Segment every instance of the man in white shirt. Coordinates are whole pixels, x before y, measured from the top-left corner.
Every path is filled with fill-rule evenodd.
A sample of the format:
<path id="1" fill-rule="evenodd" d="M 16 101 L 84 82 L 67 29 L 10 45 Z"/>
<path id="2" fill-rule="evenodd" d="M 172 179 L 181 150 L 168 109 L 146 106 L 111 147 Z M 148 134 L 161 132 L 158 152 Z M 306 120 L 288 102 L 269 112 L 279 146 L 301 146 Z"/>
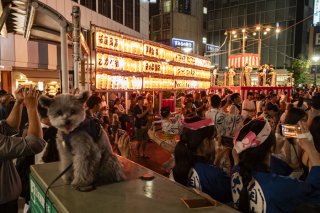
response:
<path id="1" fill-rule="evenodd" d="M 241 115 L 247 118 L 254 118 L 256 114 L 256 109 L 255 104 L 253 100 L 254 96 L 252 92 L 248 92 L 247 97 L 247 99 L 243 101 L 242 107 L 242 111 Z"/>
<path id="2" fill-rule="evenodd" d="M 217 95 L 213 95 L 210 100 L 211 104 L 211 108 L 206 112 L 205 116 L 206 118 L 210 118 L 213 122 L 217 130 L 218 135 L 223 136 L 233 137 L 235 133 L 239 130 L 240 130 L 243 125 L 243 122 L 244 118 L 240 115 L 233 115 L 221 112 L 219 109 L 221 102 L 221 98 Z"/>

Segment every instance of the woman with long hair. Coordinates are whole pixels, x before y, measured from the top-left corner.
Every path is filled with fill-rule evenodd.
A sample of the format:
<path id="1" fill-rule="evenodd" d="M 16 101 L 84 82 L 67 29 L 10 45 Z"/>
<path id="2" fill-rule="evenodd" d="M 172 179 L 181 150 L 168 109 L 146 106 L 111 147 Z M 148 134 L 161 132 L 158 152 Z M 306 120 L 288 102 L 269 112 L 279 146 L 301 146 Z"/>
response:
<path id="1" fill-rule="evenodd" d="M 231 201 L 230 178 L 222 169 L 210 164 L 214 161 L 215 140 L 214 142 L 215 132 L 215 127 L 211 123 L 211 119 L 202 120 L 193 118 L 190 123 L 184 123 L 184 127 L 180 141 L 177 145 L 174 152 L 176 164 L 173 170 L 173 174 L 174 180 L 186 186 L 190 186 L 208 194 L 213 198 L 221 202 L 226 203 Z"/>
<path id="2" fill-rule="evenodd" d="M 271 154 L 276 142 L 275 134 L 267 121 L 261 118 L 253 120 L 243 127 L 234 139 L 234 157 L 236 165 L 232 177 L 232 194 L 235 207 L 242 212 L 293 212 L 296 208 L 305 203 L 320 203 L 320 155 L 315 149 L 312 137 L 307 127 L 306 122 L 299 122 L 302 131 L 297 142 L 300 147 L 305 151 L 310 165 L 310 173 L 305 181 L 301 181 L 288 177 L 276 175 L 270 172 L 270 160 Z"/>

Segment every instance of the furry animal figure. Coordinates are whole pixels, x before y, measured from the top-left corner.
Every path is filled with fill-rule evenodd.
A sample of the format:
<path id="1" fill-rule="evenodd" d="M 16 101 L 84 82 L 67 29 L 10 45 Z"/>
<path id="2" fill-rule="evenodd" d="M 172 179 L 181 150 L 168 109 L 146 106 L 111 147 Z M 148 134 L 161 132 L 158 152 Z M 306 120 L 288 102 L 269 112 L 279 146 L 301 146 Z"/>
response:
<path id="1" fill-rule="evenodd" d="M 58 129 L 57 138 L 57 145 L 62 163 L 63 169 L 65 169 L 73 161 L 72 171 L 68 171 L 63 177 L 66 182 L 71 183 L 72 187 L 80 191 L 88 191 L 93 189 L 94 185 L 122 181 L 125 177 L 121 166 L 116 156 L 113 154 L 109 139 L 106 133 L 95 119 L 85 115 L 84 104 L 88 97 L 88 92 L 84 92 L 77 96 L 66 94 L 59 95 L 54 98 L 50 98 L 42 95 L 39 100 L 40 104 L 48 109 L 48 116 L 52 125 Z"/>

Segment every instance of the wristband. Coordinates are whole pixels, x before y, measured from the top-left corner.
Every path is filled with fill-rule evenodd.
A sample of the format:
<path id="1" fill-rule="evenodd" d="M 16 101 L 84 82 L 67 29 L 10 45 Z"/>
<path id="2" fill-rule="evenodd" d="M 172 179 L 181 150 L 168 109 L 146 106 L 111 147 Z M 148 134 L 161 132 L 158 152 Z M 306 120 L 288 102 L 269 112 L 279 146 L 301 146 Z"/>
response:
<path id="1" fill-rule="evenodd" d="M 305 132 L 307 133 L 299 134 L 298 133 L 297 138 L 300 139 L 304 139 L 313 140 L 313 138 L 310 132 Z"/>

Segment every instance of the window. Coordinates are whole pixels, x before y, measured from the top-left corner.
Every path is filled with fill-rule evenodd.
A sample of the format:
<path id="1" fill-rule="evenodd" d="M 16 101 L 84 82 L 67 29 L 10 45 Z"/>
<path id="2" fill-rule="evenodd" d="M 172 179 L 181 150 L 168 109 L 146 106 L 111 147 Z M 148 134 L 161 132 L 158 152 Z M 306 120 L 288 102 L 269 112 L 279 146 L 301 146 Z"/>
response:
<path id="1" fill-rule="evenodd" d="M 140 0 L 135 0 L 135 30 L 138 32 L 140 32 Z"/>
<path id="2" fill-rule="evenodd" d="M 166 13 L 170 13 L 171 9 L 171 1 L 167 0 L 168 1 L 164 1 L 163 4 L 163 12 Z"/>
<path id="3" fill-rule="evenodd" d="M 123 0 L 113 0 L 113 20 L 114 20 L 122 24 L 123 24 Z"/>
<path id="4" fill-rule="evenodd" d="M 109 18 L 111 18 L 111 0 L 99 0 L 98 3 L 98 13 L 99 13 Z"/>
<path id="5" fill-rule="evenodd" d="M 251 5 L 250 3 L 247 7 L 247 14 L 250 14 L 255 13 L 255 5 L 253 2 Z"/>
<path id="6" fill-rule="evenodd" d="M 293 8 L 289 8 L 288 17 L 289 20 L 295 20 L 296 14 L 296 9 L 294 6 Z"/>
<path id="7" fill-rule="evenodd" d="M 285 7 L 285 3 L 287 3 L 283 0 L 277 0 L 276 5 L 277 9 L 284 8 Z"/>
<path id="8" fill-rule="evenodd" d="M 207 7 L 203 7 L 203 14 L 207 14 Z"/>
<path id="9" fill-rule="evenodd" d="M 163 35 L 162 39 L 165 40 L 166 39 L 170 39 L 171 35 L 170 37 L 170 30 L 165 30 L 167 31 L 163 31 Z"/>
<path id="10" fill-rule="evenodd" d="M 251 26 L 255 25 L 255 14 L 249 14 L 251 15 L 247 15 L 247 25 Z"/>
<path id="11" fill-rule="evenodd" d="M 297 4 L 296 0 L 287 0 L 287 4 L 290 4 L 287 6 L 296 6 Z"/>
<path id="12" fill-rule="evenodd" d="M 212 32 L 208 32 L 207 35 L 207 40 L 208 38 L 207 42 L 210 44 L 212 44 L 213 38 L 212 40 L 213 34 Z"/>
<path id="13" fill-rule="evenodd" d="M 221 17 L 221 10 L 216 10 L 214 13 L 214 18 L 216 19 L 220 19 Z"/>
<path id="14" fill-rule="evenodd" d="M 133 29 L 133 0 L 126 0 L 125 3 L 125 26 L 126 26 Z"/>
<path id="15" fill-rule="evenodd" d="M 152 28 L 152 31 L 156 31 L 160 30 L 161 26 L 161 18 L 160 20 L 161 16 L 159 15 L 155 16 L 153 16 L 152 19 L 152 26 L 151 24 Z"/>
<path id="16" fill-rule="evenodd" d="M 225 18 L 227 19 L 223 19 L 222 22 L 222 28 L 225 29 L 226 29 L 230 28 L 230 18 Z"/>
<path id="17" fill-rule="evenodd" d="M 163 17 L 163 29 L 170 29 L 171 23 L 171 18 L 170 14 L 164 14 Z"/>
<path id="18" fill-rule="evenodd" d="M 207 39 L 208 38 L 204 37 L 203 36 L 202 41 L 205 45 L 207 43 Z"/>
<path id="19" fill-rule="evenodd" d="M 273 0 L 271 0 L 266 3 L 266 8 L 268 11 L 271 10 L 275 10 L 276 8 L 276 2 Z"/>
<path id="20" fill-rule="evenodd" d="M 209 11 L 214 10 L 214 2 L 212 1 L 208 1 L 208 9 Z"/>
<path id="21" fill-rule="evenodd" d="M 230 17 L 229 8 L 225 8 L 223 11 L 222 16 L 222 18 L 229 18 Z"/>
<path id="22" fill-rule="evenodd" d="M 96 11 L 96 1 L 88 0 L 80 0 L 80 4 L 94 11 Z"/>

